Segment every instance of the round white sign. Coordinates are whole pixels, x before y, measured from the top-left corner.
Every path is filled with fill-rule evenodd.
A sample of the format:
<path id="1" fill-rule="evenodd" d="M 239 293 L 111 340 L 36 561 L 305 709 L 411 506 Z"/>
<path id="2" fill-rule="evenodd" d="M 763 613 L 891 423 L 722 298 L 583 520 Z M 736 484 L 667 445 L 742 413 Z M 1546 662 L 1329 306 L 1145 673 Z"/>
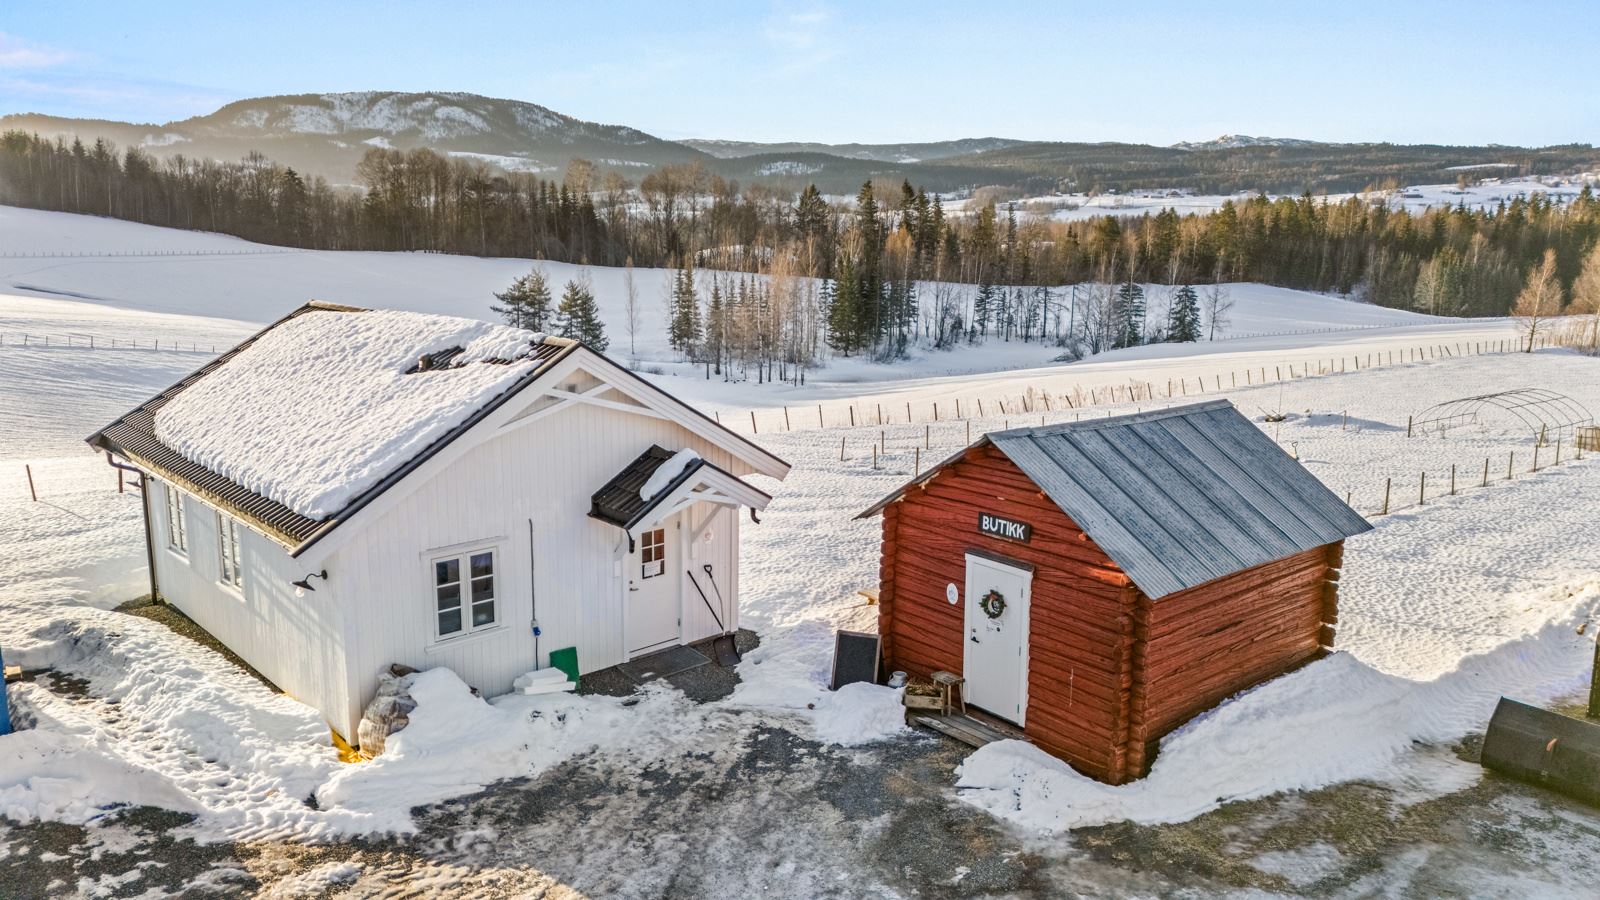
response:
<path id="1" fill-rule="evenodd" d="M 949 603 L 953 605 L 957 603 L 959 599 L 959 592 L 955 583 L 947 583 L 946 596 Z"/>

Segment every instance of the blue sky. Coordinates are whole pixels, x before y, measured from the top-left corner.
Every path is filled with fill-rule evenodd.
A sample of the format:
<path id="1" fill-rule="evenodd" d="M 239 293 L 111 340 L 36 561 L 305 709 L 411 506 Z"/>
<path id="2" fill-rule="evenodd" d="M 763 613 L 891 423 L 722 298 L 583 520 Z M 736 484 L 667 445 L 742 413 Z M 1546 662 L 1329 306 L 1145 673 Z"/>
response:
<path id="1" fill-rule="evenodd" d="M 460 90 L 532 101 L 580 118 L 634 126 L 664 137 L 886 142 L 992 135 L 1045 140 L 1121 140 L 1162 144 L 1234 133 L 1333 140 L 1533 144 L 1600 141 L 1600 91 L 1595 80 L 1596 15 L 1592 2 L 1337 2 L 911 3 L 341 3 L 116 3 L 0 1 L 0 114 L 29 111 L 152 122 L 203 114 L 230 100 L 262 95 L 371 89 Z"/>

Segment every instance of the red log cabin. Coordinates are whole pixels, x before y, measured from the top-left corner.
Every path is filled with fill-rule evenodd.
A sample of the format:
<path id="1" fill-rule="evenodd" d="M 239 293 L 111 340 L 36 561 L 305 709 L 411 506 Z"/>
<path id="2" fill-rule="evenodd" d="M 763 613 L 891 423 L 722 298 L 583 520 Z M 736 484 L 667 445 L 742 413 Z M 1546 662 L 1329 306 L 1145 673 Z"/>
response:
<path id="1" fill-rule="evenodd" d="M 1220 400 L 1133 415 L 990 433 L 859 515 L 883 514 L 879 628 L 886 667 L 924 676 L 942 670 L 965 676 L 968 703 L 1019 726 L 1032 742 L 1099 780 L 1118 785 L 1148 773 L 1160 737 L 1231 695 L 1318 658 L 1332 647 L 1343 540 L 1371 526 L 1227 402 Z"/>

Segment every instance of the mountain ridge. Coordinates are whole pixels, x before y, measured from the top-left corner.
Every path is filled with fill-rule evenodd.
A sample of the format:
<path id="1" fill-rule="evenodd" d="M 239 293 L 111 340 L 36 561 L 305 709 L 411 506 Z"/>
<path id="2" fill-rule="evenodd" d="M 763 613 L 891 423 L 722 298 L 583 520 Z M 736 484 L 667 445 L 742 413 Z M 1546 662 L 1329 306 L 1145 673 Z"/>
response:
<path id="1" fill-rule="evenodd" d="M 338 185 L 355 184 L 361 157 L 373 147 L 405 151 L 424 147 L 466 163 L 558 179 L 575 158 L 589 160 L 599 171 L 616 171 L 632 182 L 661 166 L 695 164 L 724 179 L 791 190 L 813 183 L 829 193 L 854 193 L 864 181 L 908 181 L 935 192 L 964 192 L 980 186 L 1000 186 L 1019 196 L 1064 191 L 1182 188 L 1209 194 L 1253 190 L 1282 193 L 1355 191 L 1374 185 L 1453 182 L 1462 170 L 1495 164 L 1511 174 L 1555 174 L 1600 163 L 1600 153 L 1585 145 L 1539 148 L 1334 143 L 1236 134 L 1164 147 L 1120 142 L 1055 142 L 996 137 L 897 143 L 754 142 L 719 139 L 667 140 L 632 127 L 586 121 L 531 102 L 452 91 L 369 91 L 275 95 L 237 100 L 207 114 L 160 124 L 74 119 L 29 113 L 0 116 L 0 130 L 25 130 L 48 136 L 102 138 L 158 156 L 237 160 L 257 151 L 278 163 Z"/>

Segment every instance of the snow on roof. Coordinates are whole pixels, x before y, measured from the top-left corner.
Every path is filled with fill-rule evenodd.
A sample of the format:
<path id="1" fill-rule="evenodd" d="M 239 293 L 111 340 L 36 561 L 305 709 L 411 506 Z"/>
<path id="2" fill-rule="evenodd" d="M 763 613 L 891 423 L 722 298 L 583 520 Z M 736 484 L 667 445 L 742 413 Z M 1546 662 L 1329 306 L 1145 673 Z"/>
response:
<path id="1" fill-rule="evenodd" d="M 250 346 L 176 395 L 153 418 L 156 437 L 181 455 L 307 517 L 320 520 L 334 514 L 539 365 L 527 357 L 545 336 L 518 329 L 455 317 L 397 311 L 326 311 L 293 317 L 259 336 Z M 440 361 L 436 367 L 419 371 L 419 359 L 432 354 Z"/>

